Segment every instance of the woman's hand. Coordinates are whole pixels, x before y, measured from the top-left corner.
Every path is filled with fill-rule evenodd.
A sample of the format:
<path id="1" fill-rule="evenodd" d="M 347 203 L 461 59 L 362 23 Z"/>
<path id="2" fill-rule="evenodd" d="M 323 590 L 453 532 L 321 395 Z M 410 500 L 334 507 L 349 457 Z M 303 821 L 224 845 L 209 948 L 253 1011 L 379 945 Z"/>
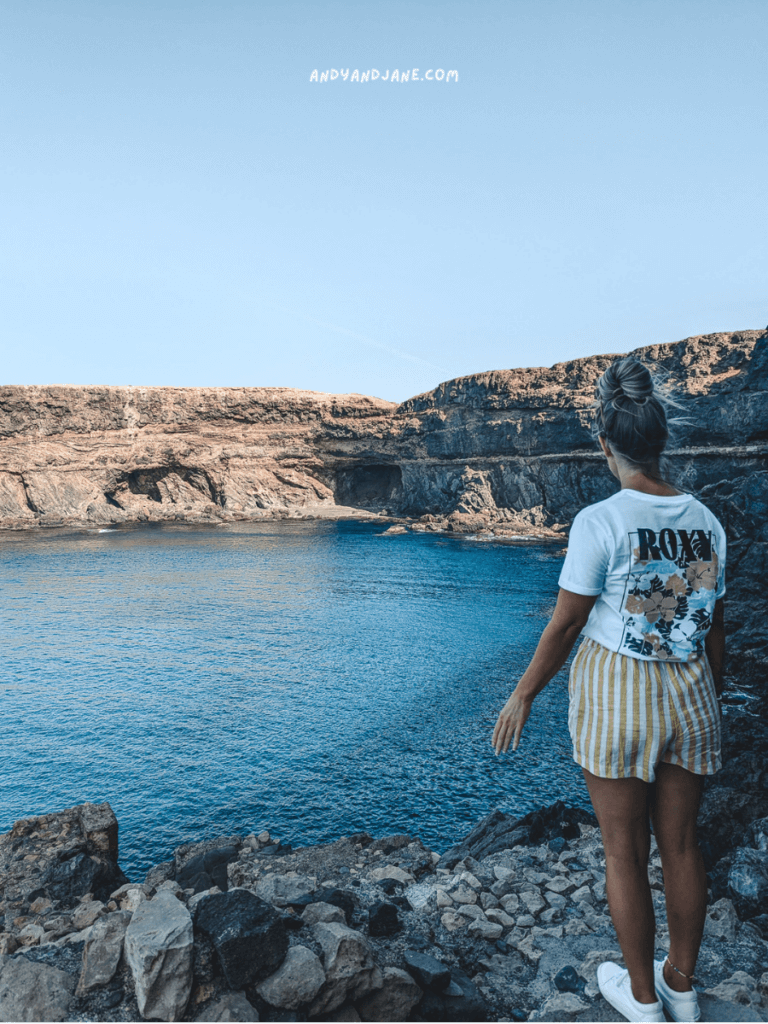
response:
<path id="1" fill-rule="evenodd" d="M 522 730 L 529 715 L 534 698 L 563 666 L 596 601 L 598 596 L 586 596 L 567 591 L 561 588 L 553 615 L 543 632 L 532 660 L 500 714 L 494 730 L 492 741 L 496 754 L 506 751 L 513 740 L 513 750 L 517 750 Z"/>
<path id="2" fill-rule="evenodd" d="M 496 755 L 507 751 L 511 740 L 513 743 L 513 751 L 517 750 L 522 730 L 529 716 L 532 705 L 532 699 L 523 699 L 514 692 L 509 699 L 500 713 L 494 729 L 492 740 Z"/>

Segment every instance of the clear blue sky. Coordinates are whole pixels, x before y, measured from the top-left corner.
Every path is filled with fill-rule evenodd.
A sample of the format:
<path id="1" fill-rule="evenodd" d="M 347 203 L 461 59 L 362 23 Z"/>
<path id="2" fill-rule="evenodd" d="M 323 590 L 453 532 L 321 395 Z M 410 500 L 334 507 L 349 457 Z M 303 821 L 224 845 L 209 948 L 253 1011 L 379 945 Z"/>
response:
<path id="1" fill-rule="evenodd" d="M 768 5 L 764 0 L 548 0 L 240 2 L 236 0 L 11 0 L 0 5 L 2 155 L 1 382 L 285 386 L 403 399 L 456 375 L 504 367 L 535 365 L 713 331 L 762 327 L 767 323 Z M 310 82 L 312 70 L 351 69 L 347 81 Z M 429 69 L 458 70 L 458 81 L 423 80 Z M 379 69 L 378 81 L 351 82 L 353 70 Z M 391 72 L 416 69 L 421 81 L 391 82 Z"/>

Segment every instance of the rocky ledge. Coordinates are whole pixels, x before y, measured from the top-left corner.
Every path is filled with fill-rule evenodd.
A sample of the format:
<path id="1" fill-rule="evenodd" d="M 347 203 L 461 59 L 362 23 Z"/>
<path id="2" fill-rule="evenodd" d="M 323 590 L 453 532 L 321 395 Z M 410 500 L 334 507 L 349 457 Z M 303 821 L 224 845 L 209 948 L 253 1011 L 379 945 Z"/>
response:
<path id="1" fill-rule="evenodd" d="M 595 978 L 600 961 L 620 958 L 605 899 L 605 863 L 598 829 L 588 813 L 559 803 L 518 820 L 495 810 L 456 846 L 440 854 L 407 834 L 378 838 L 360 832 L 325 845 L 293 850 L 265 832 L 184 844 L 140 882 L 127 880 L 118 866 L 117 822 L 109 804 L 86 804 L 19 822 L 0 841 L 0 1020 L 31 1021 L 407 1021 L 613 1021 L 622 1019 L 598 994 Z M 703 1021 L 768 1021 L 768 818 L 753 822 L 718 883 L 723 893 L 712 892 L 698 972 Z M 657 955 L 667 950 L 660 858 L 653 843 L 649 872 L 658 919 Z"/>

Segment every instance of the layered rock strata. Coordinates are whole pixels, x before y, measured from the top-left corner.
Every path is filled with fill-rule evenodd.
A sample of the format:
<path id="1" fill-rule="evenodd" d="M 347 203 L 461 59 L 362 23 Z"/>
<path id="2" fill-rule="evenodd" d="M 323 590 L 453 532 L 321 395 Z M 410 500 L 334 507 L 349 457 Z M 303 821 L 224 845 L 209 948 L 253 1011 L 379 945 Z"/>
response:
<path id="1" fill-rule="evenodd" d="M 399 405 L 357 395 L 336 396 L 285 389 L 89 387 L 7 387 L 0 389 L 0 524 L 5 527 L 73 522 L 109 523 L 146 520 L 255 517 L 320 505 L 393 512 L 413 517 L 481 514 L 490 522 L 537 507 L 566 523 L 583 505 L 609 494 L 612 482 L 588 432 L 596 380 L 614 356 L 597 356 L 540 368 L 494 371 L 455 379 Z M 635 354 L 656 364 L 677 385 L 683 418 L 674 438 L 673 471 L 685 486 L 695 490 L 717 481 L 750 475 L 763 464 L 768 442 L 766 391 L 767 333 L 746 331 L 702 336 L 636 350 Z"/>
<path id="2" fill-rule="evenodd" d="M 83 806 L 19 823 L 0 840 L 5 882 L 0 901 L 0 1020 L 348 1021 L 623 1020 L 598 994 L 595 969 L 603 960 L 621 960 L 605 900 L 605 862 L 599 832 L 588 813 L 559 804 L 516 820 L 494 811 L 459 845 L 441 854 L 406 834 L 375 839 L 363 832 L 320 846 L 293 850 L 265 832 L 183 845 L 170 860 L 151 869 L 143 881 L 120 883 L 111 893 L 84 891 L 85 876 L 74 872 L 66 892 L 60 885 L 72 822 L 100 819 L 93 838 L 111 844 L 118 828 L 108 804 Z M 768 819 L 757 821 L 727 876 L 727 892 L 710 901 L 698 973 L 703 1020 L 768 1020 L 768 921 L 755 912 L 768 893 Z M 653 842 L 649 870 L 658 923 L 657 958 L 668 951 L 660 860 Z M 47 848 L 18 859 L 20 837 L 31 843 L 37 830 L 51 839 Z"/>

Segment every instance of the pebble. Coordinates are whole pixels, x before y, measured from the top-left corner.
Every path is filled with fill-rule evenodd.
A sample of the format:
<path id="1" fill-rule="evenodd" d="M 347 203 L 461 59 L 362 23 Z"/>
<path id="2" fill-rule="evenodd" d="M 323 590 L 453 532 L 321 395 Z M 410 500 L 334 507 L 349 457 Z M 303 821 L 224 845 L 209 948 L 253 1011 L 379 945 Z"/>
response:
<path id="1" fill-rule="evenodd" d="M 529 914 L 534 916 L 541 912 L 547 905 L 542 896 L 537 892 L 524 892 L 520 894 L 520 901 L 525 907 Z"/>
<path id="2" fill-rule="evenodd" d="M 520 897 L 516 894 L 512 893 L 505 896 L 500 900 L 501 905 L 507 913 L 513 915 L 517 913 L 520 905 Z"/>
<path id="3" fill-rule="evenodd" d="M 484 920 L 486 916 L 482 909 L 477 904 L 468 904 L 456 907 L 456 913 L 476 920 Z"/>
<path id="4" fill-rule="evenodd" d="M 502 925 L 483 919 L 479 919 L 470 923 L 468 930 L 468 934 L 488 940 L 494 940 L 499 939 L 503 931 Z"/>
<path id="5" fill-rule="evenodd" d="M 567 900 L 564 896 L 554 892 L 547 892 L 545 895 L 545 899 L 551 908 L 556 908 L 561 910 L 565 908 L 567 904 Z"/>
<path id="6" fill-rule="evenodd" d="M 476 892 L 467 885 L 462 883 L 455 888 L 450 890 L 450 895 L 454 902 L 461 904 L 473 904 L 477 903 L 478 897 Z"/>
<path id="7" fill-rule="evenodd" d="M 574 891 L 577 887 L 575 883 L 569 878 L 558 877 L 551 880 L 546 883 L 546 889 L 552 892 L 564 895 Z"/>
<path id="8" fill-rule="evenodd" d="M 441 924 L 450 932 L 456 931 L 456 930 L 465 926 L 468 919 L 463 917 L 452 911 L 446 911 L 441 917 Z"/>
<path id="9" fill-rule="evenodd" d="M 514 919 L 502 910 L 492 908 L 486 911 L 486 917 L 490 920 L 500 924 L 506 928 L 510 928 L 514 926 Z"/>

